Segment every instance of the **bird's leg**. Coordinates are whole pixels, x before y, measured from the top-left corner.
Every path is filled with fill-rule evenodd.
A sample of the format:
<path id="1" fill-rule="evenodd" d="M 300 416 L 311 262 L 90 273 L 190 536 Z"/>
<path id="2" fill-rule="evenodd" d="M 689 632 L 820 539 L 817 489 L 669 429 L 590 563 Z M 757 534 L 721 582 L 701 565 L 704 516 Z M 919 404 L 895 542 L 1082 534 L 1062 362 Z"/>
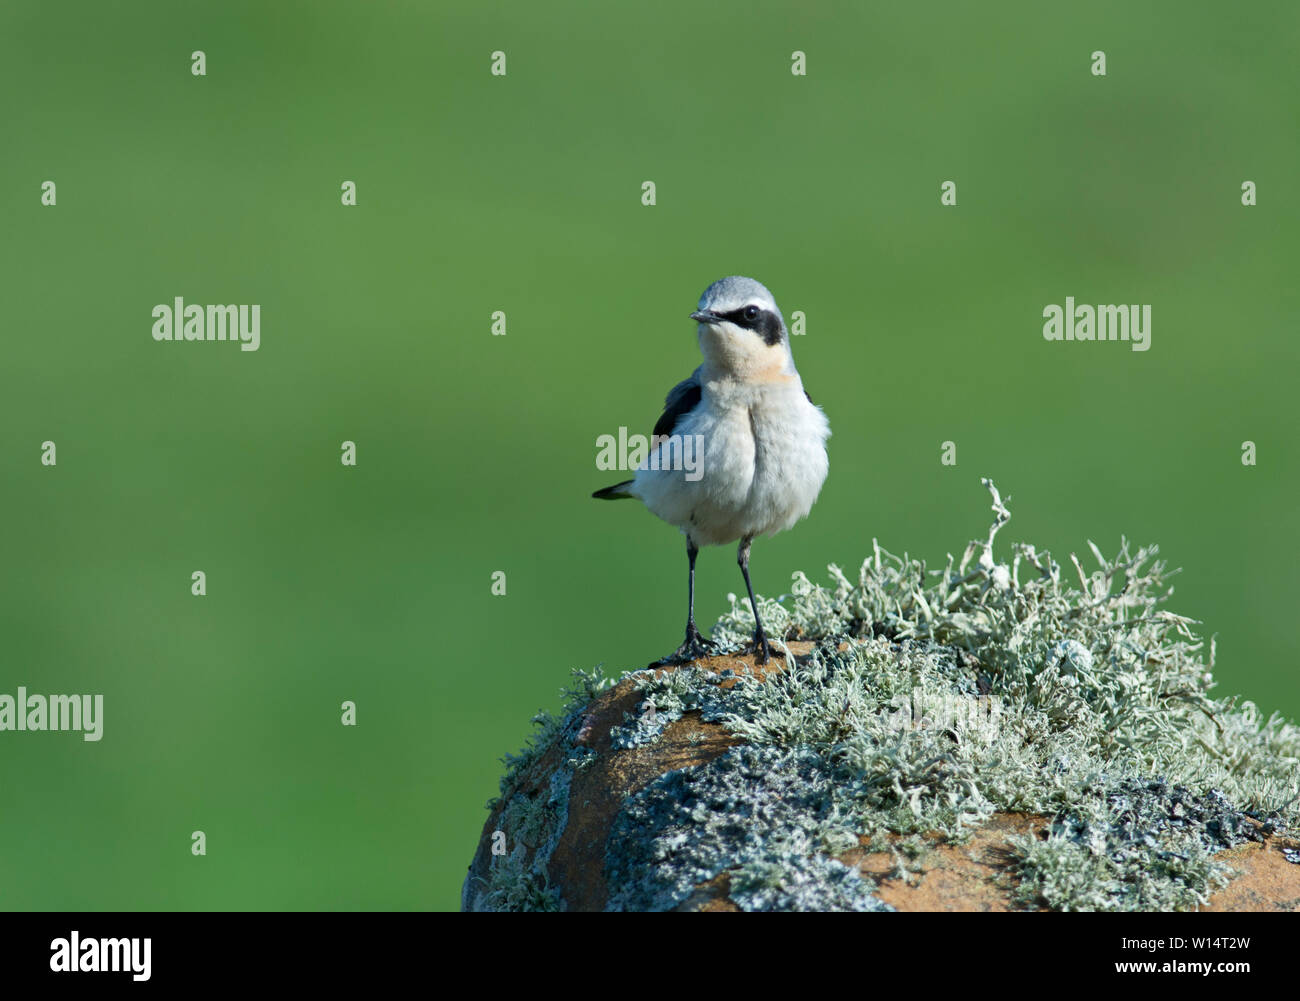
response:
<path id="1" fill-rule="evenodd" d="M 695 565 L 698 549 L 688 536 L 687 541 L 687 552 L 689 564 L 688 591 L 688 617 L 683 644 L 673 653 L 649 666 L 661 666 L 685 663 L 714 654 L 717 649 L 716 644 L 702 636 L 695 625 L 693 605 L 694 597 Z"/>
<path id="2" fill-rule="evenodd" d="M 754 647 L 756 655 L 756 663 L 765 664 L 770 658 L 771 650 L 764 630 L 761 621 L 748 571 L 750 546 L 752 541 L 752 536 L 742 539 L 738 551 L 738 561 L 747 589 L 756 624 L 756 630 L 754 638 Z"/>
<path id="3" fill-rule="evenodd" d="M 688 578 L 688 617 L 685 634 L 685 641 L 687 645 L 700 642 L 702 638 L 695 624 L 694 615 L 695 564 L 698 553 L 698 549 L 688 537 L 687 542 L 687 550 L 689 567 Z"/>

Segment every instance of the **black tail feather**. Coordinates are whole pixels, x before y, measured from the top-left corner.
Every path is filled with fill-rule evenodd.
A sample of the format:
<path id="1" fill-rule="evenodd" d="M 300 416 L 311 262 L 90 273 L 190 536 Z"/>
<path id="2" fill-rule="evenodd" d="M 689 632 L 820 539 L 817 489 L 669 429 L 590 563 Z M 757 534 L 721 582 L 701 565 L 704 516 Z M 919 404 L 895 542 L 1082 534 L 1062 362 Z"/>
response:
<path id="1" fill-rule="evenodd" d="M 606 500 L 631 499 L 632 495 L 623 490 L 632 484 L 635 480 L 627 480 L 620 483 L 602 489 L 594 492 L 591 497 Z"/>

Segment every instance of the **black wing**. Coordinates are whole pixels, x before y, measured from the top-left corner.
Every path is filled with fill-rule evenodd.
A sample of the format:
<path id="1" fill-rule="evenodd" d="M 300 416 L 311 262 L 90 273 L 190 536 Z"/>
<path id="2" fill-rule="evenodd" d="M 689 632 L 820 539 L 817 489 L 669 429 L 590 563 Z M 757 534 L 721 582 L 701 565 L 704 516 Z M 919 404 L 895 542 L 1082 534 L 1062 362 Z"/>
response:
<path id="1" fill-rule="evenodd" d="M 688 378 L 675 386 L 668 394 L 665 401 L 665 410 L 654 426 L 653 435 L 657 437 L 671 436 L 680 418 L 689 413 L 699 404 L 702 396 L 702 389 L 698 379 L 698 371 Z"/>

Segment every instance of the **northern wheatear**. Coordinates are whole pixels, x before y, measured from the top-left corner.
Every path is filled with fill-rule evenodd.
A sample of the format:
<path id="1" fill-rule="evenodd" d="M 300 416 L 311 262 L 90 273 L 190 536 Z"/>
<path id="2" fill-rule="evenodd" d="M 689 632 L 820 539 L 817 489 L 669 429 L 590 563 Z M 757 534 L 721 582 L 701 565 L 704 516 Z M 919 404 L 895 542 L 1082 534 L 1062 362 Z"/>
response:
<path id="1" fill-rule="evenodd" d="M 786 325 L 772 295 L 760 282 L 735 275 L 715 282 L 705 291 L 690 318 L 698 321 L 698 341 L 705 362 L 667 394 L 664 412 L 655 425 L 649 458 L 638 468 L 634 478 L 593 493 L 600 499 L 638 498 L 659 518 L 680 528 L 686 539 L 689 569 L 687 626 L 683 645 L 659 663 L 679 663 L 707 655 L 717 648 L 697 630 L 693 613 L 695 563 L 699 547 L 739 541 L 738 559 L 756 621 L 754 645 L 758 663 L 766 663 L 771 651 L 758 612 L 748 570 L 751 540 L 789 528 L 809 513 L 829 472 L 825 441 L 831 435 L 827 418 L 806 392 L 794 364 Z M 682 454 L 682 438 L 702 443 L 701 465 L 692 473 L 671 459 Z"/>

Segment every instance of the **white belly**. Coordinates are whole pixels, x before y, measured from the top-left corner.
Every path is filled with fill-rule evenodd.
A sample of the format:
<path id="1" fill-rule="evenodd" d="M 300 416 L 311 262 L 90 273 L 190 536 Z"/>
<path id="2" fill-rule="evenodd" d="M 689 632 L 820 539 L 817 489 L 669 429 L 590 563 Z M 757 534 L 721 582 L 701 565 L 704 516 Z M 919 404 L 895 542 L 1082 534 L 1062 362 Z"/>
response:
<path id="1" fill-rule="evenodd" d="M 793 385 L 764 386 L 721 401 L 707 391 L 700 407 L 679 422 L 674 434 L 702 436 L 703 452 L 698 479 L 692 480 L 684 469 L 638 469 L 633 491 L 656 516 L 680 528 L 699 546 L 728 543 L 749 537 L 771 534 L 790 527 L 809 512 L 827 476 L 828 461 L 824 444 L 830 429 L 823 412 L 809 402 L 797 382 Z"/>

